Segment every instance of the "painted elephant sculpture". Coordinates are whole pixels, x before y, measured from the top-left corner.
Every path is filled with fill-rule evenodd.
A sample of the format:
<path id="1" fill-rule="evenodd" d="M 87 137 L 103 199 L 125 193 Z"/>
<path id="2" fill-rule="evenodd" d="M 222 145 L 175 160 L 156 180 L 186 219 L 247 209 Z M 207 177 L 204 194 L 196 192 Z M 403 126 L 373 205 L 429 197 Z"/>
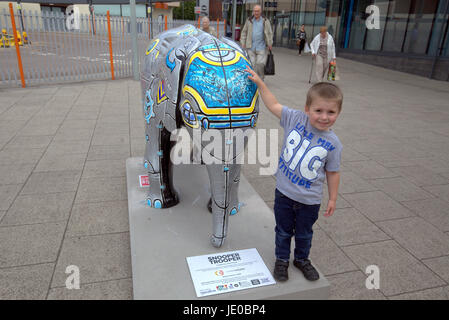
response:
<path id="1" fill-rule="evenodd" d="M 170 159 L 170 153 L 174 143 L 170 138 L 174 131 L 183 126 L 187 129 L 191 138 L 195 140 L 195 133 L 218 132 L 222 148 L 213 148 L 201 141 L 197 141 L 202 157 L 206 154 L 215 159 L 214 163 L 206 163 L 211 189 L 211 199 L 208 206 L 213 216 L 213 231 L 210 240 L 215 247 L 220 247 L 226 238 L 229 216 L 237 213 L 240 208 L 238 198 L 238 186 L 240 178 L 240 165 L 236 160 L 238 155 L 243 153 L 245 146 L 234 141 L 256 126 L 258 114 L 258 87 L 248 79 L 248 74 L 245 70 L 246 66 L 251 66 L 248 57 L 238 44 L 227 38 L 217 38 L 190 25 L 185 25 L 162 33 L 152 40 L 146 52 L 141 69 L 141 83 L 145 123 L 146 146 L 143 165 L 147 168 L 149 178 L 148 205 L 155 208 L 167 208 L 175 205 L 179 202 L 178 195 L 173 187 L 172 163 Z"/>

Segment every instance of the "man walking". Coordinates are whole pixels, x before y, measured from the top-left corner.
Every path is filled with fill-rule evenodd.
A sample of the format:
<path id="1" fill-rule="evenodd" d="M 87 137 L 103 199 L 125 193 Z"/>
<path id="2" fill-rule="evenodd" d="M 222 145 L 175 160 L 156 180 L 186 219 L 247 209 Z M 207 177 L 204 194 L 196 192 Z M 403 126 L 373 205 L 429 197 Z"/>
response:
<path id="1" fill-rule="evenodd" d="M 201 30 L 210 34 L 216 37 L 217 37 L 217 35 L 215 29 L 211 26 L 210 25 L 210 21 L 208 17 L 206 16 L 204 16 L 201 21 L 202 21 L 202 26 Z"/>
<path id="2" fill-rule="evenodd" d="M 243 48 L 247 50 L 250 59 L 256 72 L 262 80 L 264 78 L 264 69 L 267 58 L 267 47 L 271 51 L 273 42 L 273 34 L 270 22 L 267 18 L 262 16 L 262 9 L 260 5 L 255 5 L 253 9 L 253 16 L 247 19 L 241 33 L 240 42 Z"/>

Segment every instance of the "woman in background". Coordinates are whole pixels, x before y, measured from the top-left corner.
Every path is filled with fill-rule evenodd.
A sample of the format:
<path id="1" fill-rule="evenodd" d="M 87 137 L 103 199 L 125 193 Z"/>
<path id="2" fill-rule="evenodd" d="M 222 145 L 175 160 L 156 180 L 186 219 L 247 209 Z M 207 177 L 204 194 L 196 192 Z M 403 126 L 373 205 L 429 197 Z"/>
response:
<path id="1" fill-rule="evenodd" d="M 324 26 L 320 28 L 320 33 L 315 37 L 310 45 L 312 54 L 312 56 L 315 60 L 315 70 L 317 82 L 323 82 L 326 78 L 326 73 L 328 69 L 330 62 L 336 62 L 335 44 L 333 39 L 331 35 L 327 31 L 327 27 Z"/>
<path id="2" fill-rule="evenodd" d="M 306 25 L 302 24 L 297 34 L 297 44 L 299 47 L 299 55 L 301 55 L 301 53 L 304 49 L 304 46 L 307 39 L 305 30 L 305 26 Z"/>

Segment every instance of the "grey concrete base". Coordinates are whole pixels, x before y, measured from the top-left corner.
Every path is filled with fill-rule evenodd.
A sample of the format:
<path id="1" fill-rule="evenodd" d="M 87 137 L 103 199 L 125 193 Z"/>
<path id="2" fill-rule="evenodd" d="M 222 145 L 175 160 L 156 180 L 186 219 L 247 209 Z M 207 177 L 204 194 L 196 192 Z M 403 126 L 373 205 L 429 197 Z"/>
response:
<path id="1" fill-rule="evenodd" d="M 146 206 L 146 189 L 139 186 L 138 175 L 147 175 L 141 158 L 127 158 L 126 164 L 133 281 L 134 299 L 180 299 L 193 300 L 197 299 L 185 257 L 252 248 L 256 248 L 270 271 L 274 269 L 274 217 L 272 212 L 242 175 L 239 188 L 239 198 L 242 205 L 240 212 L 230 217 L 227 241 L 220 249 L 214 248 L 209 241 L 209 236 L 212 230 L 212 216 L 207 210 L 207 203 L 209 199 L 209 182 L 206 167 L 198 165 L 182 165 L 174 167 L 174 183 L 181 202 L 177 206 L 167 209 L 156 209 Z M 320 281 L 313 282 L 307 281 L 299 270 L 290 264 L 288 281 L 284 283 L 204 297 L 199 299 L 328 299 L 331 286 L 320 271 Z"/>

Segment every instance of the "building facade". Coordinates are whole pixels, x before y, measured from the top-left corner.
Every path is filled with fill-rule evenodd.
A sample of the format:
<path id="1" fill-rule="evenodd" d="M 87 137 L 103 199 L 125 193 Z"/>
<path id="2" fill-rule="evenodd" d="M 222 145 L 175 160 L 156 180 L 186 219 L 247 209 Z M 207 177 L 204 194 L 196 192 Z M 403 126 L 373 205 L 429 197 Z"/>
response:
<path id="1" fill-rule="evenodd" d="M 274 31 L 274 42 L 276 46 L 295 48 L 297 30 L 304 23 L 309 42 L 318 33 L 321 26 L 327 26 L 330 34 L 334 37 L 337 49 L 337 55 L 355 60 L 445 81 L 449 80 L 449 34 L 448 30 L 449 12 L 449 0 L 266 0 L 257 2 L 262 6 L 264 14 L 272 20 Z M 245 4 L 246 16 L 250 14 L 254 4 Z"/>

